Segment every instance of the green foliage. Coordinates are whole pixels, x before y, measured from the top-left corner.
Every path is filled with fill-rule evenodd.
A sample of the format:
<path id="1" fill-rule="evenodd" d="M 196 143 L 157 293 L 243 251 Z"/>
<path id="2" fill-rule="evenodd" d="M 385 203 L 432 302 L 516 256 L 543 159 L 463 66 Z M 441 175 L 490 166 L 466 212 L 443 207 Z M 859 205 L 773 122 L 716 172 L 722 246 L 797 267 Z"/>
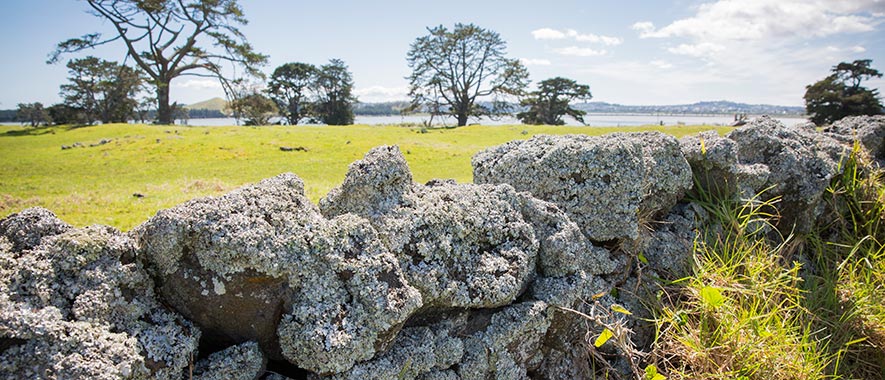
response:
<path id="1" fill-rule="evenodd" d="M 714 287 L 706 286 L 700 289 L 700 298 L 704 306 L 710 309 L 715 309 L 720 307 L 724 304 L 725 298 L 722 294 L 720 290 Z"/>
<path id="2" fill-rule="evenodd" d="M 605 328 L 600 334 L 594 342 L 594 346 L 598 348 L 600 347 L 610 340 L 614 335 L 614 334 L 610 329 L 606 328 Z"/>
<path id="3" fill-rule="evenodd" d="M 94 15 L 111 24 L 116 32 L 107 38 L 97 32 L 60 42 L 48 61 L 55 64 L 62 54 L 81 51 L 117 41 L 122 41 L 128 58 L 147 74 L 156 91 L 157 110 L 159 122 L 163 124 L 171 124 L 173 120 L 169 94 L 171 81 L 175 78 L 184 75 L 196 75 L 216 77 L 227 87 L 228 80 L 223 73 L 223 64 L 237 65 L 243 67 L 248 75 L 262 76 L 258 68 L 267 61 L 267 57 L 255 52 L 237 26 L 247 22 L 239 5 L 236 0 L 190 0 L 176 1 L 154 0 L 86 0 Z"/>
<path id="4" fill-rule="evenodd" d="M 570 107 L 570 103 L 576 100 L 588 100 L 592 98 L 588 85 L 578 84 L 576 81 L 560 77 L 543 80 L 538 85 L 538 90 L 531 92 L 529 97 L 522 99 L 520 104 L 529 109 L 516 115 L 524 124 L 564 125 L 562 117 L 567 115 L 584 124 L 583 116 L 587 113 Z"/>
<path id="5" fill-rule="evenodd" d="M 354 123 L 353 105 L 358 99 L 352 94 L 353 86 L 353 78 L 346 65 L 341 59 L 331 59 L 329 63 L 320 67 L 317 73 L 314 84 L 317 98 L 311 108 L 313 116 L 319 121 L 328 125 L 349 125 Z"/>
<path id="6" fill-rule="evenodd" d="M 36 127 L 42 125 L 49 125 L 52 123 L 52 119 L 48 110 L 44 108 L 43 104 L 39 102 L 33 103 L 20 103 L 16 112 L 16 119 L 21 122 L 29 124 L 32 127 Z"/>
<path id="7" fill-rule="evenodd" d="M 883 113 L 883 108 L 877 90 L 871 90 L 861 86 L 862 81 L 876 77 L 882 77 L 881 73 L 870 67 L 872 60 L 857 60 L 851 63 L 843 62 L 832 68 L 833 74 L 807 87 L 804 97 L 806 104 L 806 111 L 810 116 L 811 121 L 819 125 L 833 122 L 847 116 L 858 115 L 877 115 Z"/>
<path id="8" fill-rule="evenodd" d="M 59 125 L 82 125 L 87 124 L 87 118 L 82 109 L 72 107 L 62 103 L 58 104 L 55 104 L 48 108 L 49 114 L 54 124 Z"/>
<path id="9" fill-rule="evenodd" d="M 778 243 L 770 240 L 765 235 L 776 230 L 772 226 L 775 201 L 717 199 L 701 190 L 694 202 L 710 215 L 710 221 L 695 243 L 695 265 L 693 275 L 670 285 L 659 296 L 660 307 L 655 318 L 659 334 L 652 351 L 657 363 L 667 364 L 658 368 L 669 374 L 670 379 L 721 379 L 742 377 L 768 379 L 821 379 L 827 366 L 834 357 L 826 355 L 822 347 L 808 337 L 808 330 L 803 315 L 800 264 L 783 260 L 789 255 L 792 238 L 780 238 Z"/>
<path id="10" fill-rule="evenodd" d="M 645 367 L 644 372 L 644 380 L 666 380 L 666 377 L 659 373 L 658 372 L 656 366 L 652 365 L 649 365 Z"/>
<path id="11" fill-rule="evenodd" d="M 518 60 L 506 58 L 506 43 L 498 33 L 470 24 L 457 23 L 451 31 L 442 25 L 428 29 L 429 34 L 418 38 L 411 45 L 407 57 L 408 67 L 413 70 L 409 77 L 412 102 L 411 111 L 427 111 L 434 115 L 448 115 L 456 118 L 458 127 L 466 125 L 469 117 L 480 116 L 497 116 L 511 112 L 505 101 L 507 96 L 521 96 L 528 82 L 528 71 Z M 490 107 L 478 104 L 478 99 L 491 99 Z"/>
<path id="12" fill-rule="evenodd" d="M 60 95 L 64 98 L 64 103 L 69 109 L 78 110 L 78 121 L 89 125 L 99 120 L 103 123 L 115 123 L 126 122 L 135 116 L 135 110 L 138 105 L 136 96 L 142 89 L 144 82 L 142 75 L 138 70 L 112 62 L 90 56 L 85 58 L 72 60 L 67 63 L 69 71 L 69 83 L 60 86 Z"/>
<path id="13" fill-rule="evenodd" d="M 270 118 L 276 114 L 278 110 L 276 103 L 266 96 L 256 91 L 249 93 L 230 102 L 230 107 L 245 119 L 245 125 L 256 126 L 267 125 Z"/>
<path id="14" fill-rule="evenodd" d="M 885 377 L 885 287 L 885 248 L 881 243 L 885 237 L 885 189 L 880 170 L 864 162 L 864 153 L 856 146 L 854 152 L 844 160 L 838 176 L 827 191 L 827 212 L 819 219 L 818 228 L 809 235 L 780 237 L 772 226 L 777 217 L 775 201 L 723 199 L 701 188 L 693 201 L 709 215 L 707 226 L 695 241 L 695 264 L 693 274 L 668 285 L 660 292 L 654 310 L 658 336 L 652 350 L 653 362 L 672 379 L 876 379 Z"/>
<path id="15" fill-rule="evenodd" d="M 0 203 L 0 217 L 34 206 L 46 207 L 68 222 L 78 226 L 100 223 L 127 230 L 144 221 L 158 211 L 200 196 L 218 195 L 237 187 L 286 172 L 293 172 L 304 180 L 306 195 L 315 202 L 342 182 L 349 165 L 375 146 L 397 144 L 405 153 L 415 181 L 422 183 L 434 178 L 451 178 L 463 183 L 472 182 L 471 157 L 482 149 L 516 139 L 525 139 L 537 134 L 581 134 L 598 135 L 607 133 L 654 130 L 681 136 L 715 128 L 708 126 L 678 127 L 620 127 L 484 126 L 472 126 L 454 129 L 430 129 L 424 134 L 416 133 L 418 128 L 355 125 L 346 127 L 306 126 L 297 128 L 274 126 L 257 128 L 227 127 L 192 127 L 119 124 L 83 127 L 24 128 L 19 126 L 0 126 Z M 305 146 L 310 152 L 281 152 L 278 146 Z M 61 150 L 62 145 L 72 145 L 78 142 L 86 147 Z M 109 144 L 87 147 L 103 139 L 113 140 Z M 133 193 L 144 194 L 145 198 L 134 198 Z M 719 127 L 720 132 L 728 132 L 732 128 Z"/>
<path id="16" fill-rule="evenodd" d="M 856 144 L 854 149 L 841 165 L 841 175 L 834 179 L 827 191 L 828 214 L 815 233 L 809 236 L 806 252 L 814 267 L 807 277 L 808 307 L 814 314 L 812 321 L 816 338 L 829 340 L 828 349 L 839 357 L 832 367 L 832 371 L 847 378 L 885 378 L 885 286 L 885 210 L 885 187 L 882 170 L 870 164 L 861 148 Z"/>
<path id="17" fill-rule="evenodd" d="M 314 65 L 303 63 L 286 63 L 276 68 L 269 79 L 267 91 L 271 99 L 275 102 L 290 125 L 296 125 L 303 119 L 310 115 L 312 101 L 309 92 L 314 89 L 315 82 L 317 81 L 318 70 Z"/>

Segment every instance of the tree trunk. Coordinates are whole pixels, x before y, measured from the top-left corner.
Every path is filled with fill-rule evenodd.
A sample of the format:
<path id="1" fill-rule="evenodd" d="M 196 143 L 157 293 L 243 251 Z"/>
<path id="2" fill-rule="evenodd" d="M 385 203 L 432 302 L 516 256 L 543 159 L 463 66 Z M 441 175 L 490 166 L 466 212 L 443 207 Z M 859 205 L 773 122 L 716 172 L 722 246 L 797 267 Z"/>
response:
<path id="1" fill-rule="evenodd" d="M 170 81 L 166 81 L 161 83 L 157 83 L 157 102 L 158 106 L 157 111 L 158 124 L 169 125 L 174 124 L 172 110 L 169 103 L 170 99 L 169 94 Z"/>
<path id="2" fill-rule="evenodd" d="M 461 126 L 466 126 L 468 119 L 468 114 L 465 112 L 461 113 L 458 113 L 457 118 L 458 124 L 456 125 Z"/>

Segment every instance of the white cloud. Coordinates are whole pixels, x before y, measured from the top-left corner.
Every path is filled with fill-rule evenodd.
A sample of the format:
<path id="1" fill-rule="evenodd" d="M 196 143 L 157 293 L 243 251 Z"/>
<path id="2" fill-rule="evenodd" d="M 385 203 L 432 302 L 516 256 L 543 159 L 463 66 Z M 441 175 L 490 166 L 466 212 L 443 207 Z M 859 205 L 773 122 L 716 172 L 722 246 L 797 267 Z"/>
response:
<path id="1" fill-rule="evenodd" d="M 396 87 L 371 86 L 363 88 L 356 87 L 353 92 L 361 102 L 380 102 L 399 101 L 408 99 L 408 87 L 404 86 Z"/>
<path id="2" fill-rule="evenodd" d="M 713 43 L 708 43 L 693 44 L 681 44 L 676 47 L 673 47 L 666 49 L 673 54 L 685 55 L 700 58 L 708 58 L 715 54 L 726 50 L 725 46 Z"/>
<path id="3" fill-rule="evenodd" d="M 673 67 L 673 64 L 663 60 L 653 60 L 649 62 L 651 65 L 660 69 L 669 69 Z"/>
<path id="4" fill-rule="evenodd" d="M 553 29 L 547 28 L 542 28 L 532 31 L 531 33 L 536 40 L 553 40 L 564 39 L 567 35 L 564 33 Z"/>
<path id="5" fill-rule="evenodd" d="M 554 49 L 554 53 L 555 52 L 562 55 L 584 57 L 601 56 L 607 54 L 607 50 L 597 50 L 589 48 L 583 48 L 575 46 L 569 46 L 569 47 Z"/>
<path id="6" fill-rule="evenodd" d="M 651 22 L 637 22 L 632 25 L 632 29 L 640 32 L 640 37 L 643 38 L 647 37 L 647 35 L 655 30 L 655 25 Z"/>
<path id="7" fill-rule="evenodd" d="M 524 58 L 520 58 L 520 62 L 527 66 L 548 66 L 552 64 L 550 60 L 544 59 Z"/>
<path id="8" fill-rule="evenodd" d="M 583 34 L 573 29 L 569 29 L 562 31 L 549 28 L 541 28 L 531 32 L 533 36 L 536 40 L 554 40 L 571 39 L 580 42 L 600 43 L 609 46 L 614 46 L 619 45 L 624 41 L 620 38 L 611 36 L 599 35 L 591 33 Z"/>
<path id="9" fill-rule="evenodd" d="M 221 83 L 217 80 L 209 79 L 189 79 L 183 82 L 174 82 L 174 87 L 178 88 L 193 89 L 199 90 L 216 89 L 221 89 L 222 87 Z"/>
<path id="10" fill-rule="evenodd" d="M 638 22 L 633 25 L 633 29 L 639 31 L 641 38 L 689 37 L 706 41 L 737 40 L 760 40 L 778 37 L 804 38 L 828 36 L 845 33 L 852 33 L 873 31 L 880 22 L 877 16 L 869 16 L 865 13 L 877 8 L 885 7 L 885 3 L 876 1 L 777 0 L 720 0 L 713 3 L 701 4 L 694 16 L 675 21 L 659 29 L 649 22 Z"/>
<path id="11" fill-rule="evenodd" d="M 594 34 L 590 33 L 591 34 L 576 34 L 574 37 L 576 41 L 582 42 L 601 43 L 608 46 L 615 46 L 619 45 L 624 41 L 620 38 L 614 37 Z"/>
<path id="12" fill-rule="evenodd" d="M 824 49 L 829 53 L 851 53 L 858 54 L 866 52 L 867 50 L 865 47 L 858 45 L 842 48 L 830 45 Z"/>
<path id="13" fill-rule="evenodd" d="M 885 0 L 706 0 L 700 5 L 692 8 L 689 16 L 657 26 L 651 22 L 640 20 L 631 26 L 639 37 L 651 41 L 660 40 L 660 49 L 671 55 L 660 57 L 678 64 L 680 70 L 664 70 L 660 64 L 649 62 L 645 64 L 649 79 L 659 83 L 677 83 L 676 78 L 689 81 L 676 87 L 702 94 L 709 91 L 702 81 L 713 80 L 712 87 L 719 87 L 721 92 L 744 94 L 761 102 L 773 102 L 785 104 L 801 104 L 805 86 L 826 76 L 830 68 L 837 62 L 856 59 L 859 54 L 870 52 L 864 47 L 871 43 L 872 33 L 880 33 L 885 21 Z"/>

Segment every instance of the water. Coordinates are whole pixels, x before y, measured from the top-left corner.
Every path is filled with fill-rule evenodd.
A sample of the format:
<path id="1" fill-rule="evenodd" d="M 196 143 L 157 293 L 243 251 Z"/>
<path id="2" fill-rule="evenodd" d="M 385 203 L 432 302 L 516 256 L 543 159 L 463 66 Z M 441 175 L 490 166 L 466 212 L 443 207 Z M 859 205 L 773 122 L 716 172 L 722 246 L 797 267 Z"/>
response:
<path id="1" fill-rule="evenodd" d="M 678 125 L 731 125 L 734 120 L 732 115 L 664 115 L 642 114 L 587 114 L 584 119 L 587 124 L 593 126 L 622 126 L 659 125 L 671 126 Z M 411 115 L 407 116 L 356 116 L 354 124 L 377 125 L 384 125 L 407 124 L 422 125 L 425 121 L 429 120 L 429 116 Z M 205 119 L 190 119 L 187 124 L 194 126 L 229 126 L 236 125 L 236 120 L 232 118 L 209 118 Z M 519 120 L 514 117 L 506 117 L 496 120 L 485 118 L 476 119 L 471 117 L 469 124 L 478 123 L 484 125 L 508 125 L 521 124 Z M 786 125 L 793 125 L 806 122 L 806 118 L 794 116 L 779 116 L 773 118 Z M 435 117 L 433 123 L 438 124 L 455 125 L 454 119 Z M 4 123 L 0 125 L 22 125 L 19 123 Z M 576 121 L 572 120 L 568 125 L 579 125 Z M 271 121 L 276 122 L 278 118 Z"/>
<path id="2" fill-rule="evenodd" d="M 659 125 L 671 126 L 680 125 L 731 125 L 734 120 L 733 115 L 658 115 L 646 114 L 636 115 L 614 114 L 587 114 L 584 119 L 587 124 L 593 126 L 622 126 Z M 354 124 L 377 125 L 411 124 L 420 125 L 429 120 L 429 116 L 408 115 L 410 116 L 356 116 Z M 217 118 L 215 119 L 190 119 L 187 125 L 200 126 L 210 126 L 237 125 L 234 118 Z M 469 124 L 477 123 L 484 125 L 507 125 L 522 124 L 516 117 L 506 117 L 495 120 L 486 118 L 470 119 Z M 794 116 L 787 117 L 783 116 L 773 117 L 785 125 L 793 125 L 806 122 L 806 118 Z M 435 117 L 433 123 L 451 125 L 456 124 L 453 118 L 445 118 Z M 572 120 L 568 125 L 580 125 L 576 121 Z"/>

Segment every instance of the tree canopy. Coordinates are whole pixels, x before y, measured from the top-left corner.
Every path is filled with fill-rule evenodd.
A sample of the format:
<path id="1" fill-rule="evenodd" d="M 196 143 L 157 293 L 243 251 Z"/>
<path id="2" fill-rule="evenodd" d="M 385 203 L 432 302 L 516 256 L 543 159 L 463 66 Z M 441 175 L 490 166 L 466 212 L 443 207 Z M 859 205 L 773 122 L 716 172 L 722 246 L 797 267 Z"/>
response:
<path id="1" fill-rule="evenodd" d="M 531 92 L 529 96 L 521 100 L 521 105 L 529 108 L 525 111 L 518 113 L 516 117 L 526 124 L 564 125 L 565 123 L 562 117 L 567 115 L 584 124 L 583 116 L 587 113 L 573 108 L 569 105 L 576 100 L 588 100 L 592 98 L 588 85 L 578 84 L 576 81 L 560 77 L 556 77 L 539 82 L 538 90 Z"/>
<path id="2" fill-rule="evenodd" d="M 22 103 L 18 104 L 17 115 L 16 117 L 20 122 L 29 124 L 32 127 L 36 127 L 42 125 L 48 125 L 52 123 L 52 120 L 49 114 L 48 109 L 44 108 L 43 104 L 39 102 L 33 103 Z"/>
<path id="3" fill-rule="evenodd" d="M 879 71 L 871 67 L 871 60 L 865 59 L 863 60 L 856 60 L 850 63 L 842 62 L 832 68 L 832 74 L 814 84 L 807 86 L 804 98 L 806 103 L 806 111 L 810 116 L 811 121 L 819 125 L 833 122 L 847 116 L 858 115 L 877 115 L 883 113 L 883 106 L 876 90 L 871 90 L 861 86 L 863 81 L 874 77 L 883 77 Z"/>
<path id="4" fill-rule="evenodd" d="M 516 59 L 506 58 L 506 44 L 498 33 L 470 24 L 457 23 L 451 31 L 443 26 L 427 29 L 430 34 L 418 38 L 413 42 L 407 55 L 408 66 L 413 70 L 409 77 L 410 85 L 411 109 L 428 111 L 434 114 L 444 114 L 456 118 L 458 126 L 465 126 L 470 116 L 494 116 L 506 114 L 510 111 L 506 100 L 507 96 L 521 96 L 528 83 L 528 70 Z M 478 99 L 489 99 L 488 105 L 479 105 Z"/>
<path id="5" fill-rule="evenodd" d="M 248 75 L 262 76 L 258 68 L 266 62 L 267 57 L 254 51 L 237 26 L 247 24 L 242 10 L 236 0 L 87 0 L 93 15 L 110 22 L 115 32 L 111 37 L 105 37 L 100 33 L 92 33 L 60 42 L 48 62 L 57 62 L 61 54 L 80 51 L 97 46 L 119 41 L 125 45 L 128 59 L 132 59 L 148 76 L 156 91 L 158 121 L 163 124 L 172 124 L 173 118 L 169 95 L 171 80 L 186 75 L 218 78 L 226 88 L 231 78 L 223 72 L 225 65 L 230 64 L 243 67 Z"/>
<path id="6" fill-rule="evenodd" d="M 319 71 L 314 65 L 298 62 L 282 64 L 275 69 L 269 80 L 267 91 L 271 99 L 275 102 L 290 125 L 296 125 L 303 119 L 310 115 L 311 95 Z"/>
<path id="7" fill-rule="evenodd" d="M 136 96 L 142 90 L 143 79 L 142 74 L 134 69 L 90 56 L 85 58 L 70 60 L 67 65 L 69 72 L 69 83 L 60 86 L 60 94 L 64 100 L 64 104 L 79 111 L 83 118 L 77 122 L 91 124 L 98 120 L 104 123 L 126 122 L 135 115 L 135 108 L 139 105 Z"/>
<path id="8" fill-rule="evenodd" d="M 259 91 L 253 91 L 237 98 L 231 102 L 230 107 L 239 115 L 245 119 L 245 125 L 253 126 L 268 125 L 270 118 L 277 113 L 278 109 L 276 103 Z"/>
<path id="9" fill-rule="evenodd" d="M 318 121 L 330 125 L 346 125 L 353 124 L 354 120 L 353 105 L 357 100 L 353 93 L 353 78 L 347 66 L 341 59 L 331 59 L 328 64 L 323 65 L 319 68 L 314 84 L 317 98 L 312 106 L 312 113 Z"/>

